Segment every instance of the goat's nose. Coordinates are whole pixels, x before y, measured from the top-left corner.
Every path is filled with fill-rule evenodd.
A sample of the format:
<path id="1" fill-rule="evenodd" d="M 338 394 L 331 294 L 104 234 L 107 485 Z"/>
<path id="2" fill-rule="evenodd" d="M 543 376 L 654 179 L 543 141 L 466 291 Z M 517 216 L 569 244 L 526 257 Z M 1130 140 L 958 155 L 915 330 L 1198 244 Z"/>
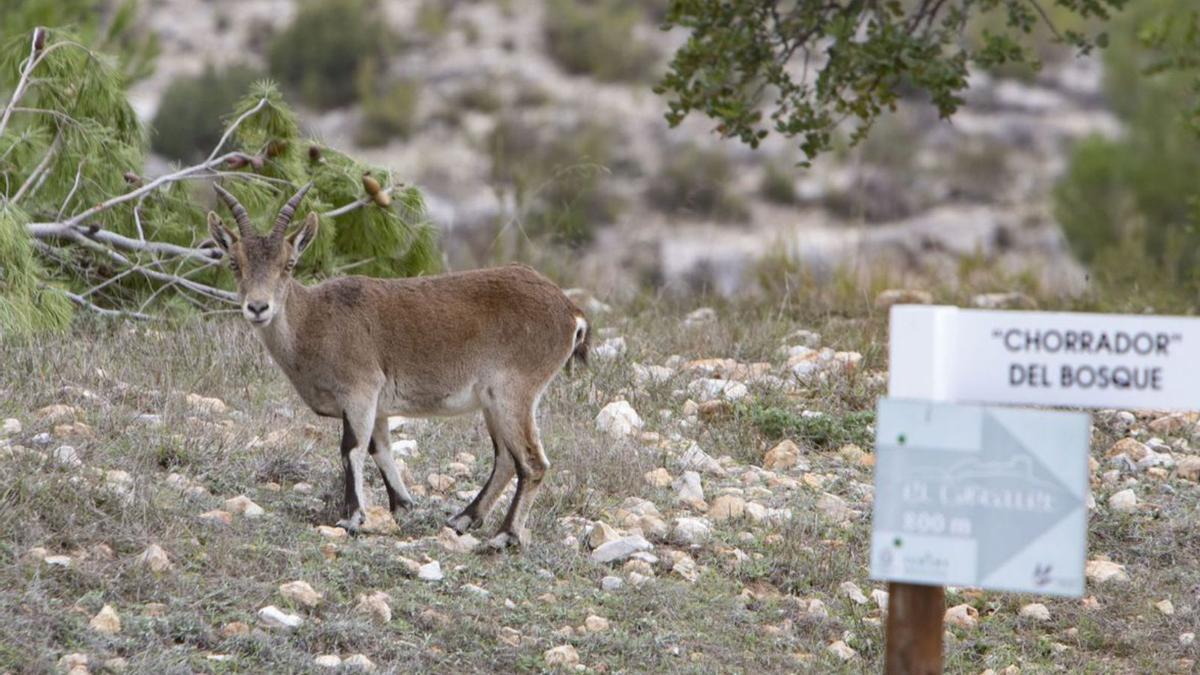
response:
<path id="1" fill-rule="evenodd" d="M 265 302 L 247 302 L 246 307 L 248 311 L 256 317 L 261 317 L 269 308 L 269 303 Z"/>

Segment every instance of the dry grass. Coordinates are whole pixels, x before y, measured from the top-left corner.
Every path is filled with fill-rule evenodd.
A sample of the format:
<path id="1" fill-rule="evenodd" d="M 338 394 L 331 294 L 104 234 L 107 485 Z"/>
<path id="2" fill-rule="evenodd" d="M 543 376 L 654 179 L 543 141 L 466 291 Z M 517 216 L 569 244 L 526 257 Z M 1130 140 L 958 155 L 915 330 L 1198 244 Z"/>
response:
<path id="1" fill-rule="evenodd" d="M 741 468 L 727 480 L 705 477 L 707 499 L 734 485 L 769 507 L 792 509 L 788 524 L 716 523 L 711 542 L 689 551 L 702 571 L 694 584 L 662 568 L 652 583 L 604 593 L 598 581 L 622 569 L 593 564 L 581 547 L 565 545 L 563 519 L 606 520 L 629 495 L 653 500 L 669 522 L 688 511 L 674 504 L 672 489 L 647 486 L 642 474 L 661 465 L 678 475 L 671 451 L 693 440 L 714 457 L 729 455 L 737 465 L 757 464 L 773 442 L 753 420 L 751 409 L 822 410 L 835 421 L 871 411 L 883 385 L 869 374 L 885 368 L 883 316 L 865 309 L 850 317 L 827 310 L 721 306 L 714 325 L 684 329 L 677 308 L 649 304 L 595 319 L 599 335 L 625 335 L 629 353 L 556 380 L 542 403 L 541 425 L 553 468 L 531 516 L 534 546 L 517 556 L 450 553 L 433 542 L 445 517 L 464 502 L 454 492 L 473 490 L 485 479 L 492 453 L 479 419 L 428 422 L 412 430 L 421 455 L 406 462 L 411 486 L 466 452 L 477 456 L 471 479 L 460 479 L 445 499 L 425 494 L 395 533 L 338 541 L 336 560 L 326 561 L 315 526 L 334 521 L 341 489 L 336 426 L 307 412 L 240 321 L 193 323 L 171 328 L 83 325 L 68 335 L 0 346 L 0 417 L 20 418 L 25 429 L 12 440 L 18 450 L 65 421 L 39 422 L 34 411 L 57 402 L 75 406 L 94 437 L 53 440 L 76 447 L 84 467 L 61 468 L 43 452 L 0 453 L 0 672 L 49 672 L 66 653 L 88 653 L 95 673 L 106 659 L 125 657 L 130 672 L 312 672 L 314 655 L 364 653 L 386 672 L 505 672 L 545 670 L 544 650 L 570 642 L 592 670 L 628 672 L 878 672 L 883 635 L 875 604 L 854 605 L 837 590 L 848 579 L 868 591 L 882 586 L 867 579 L 870 469 L 841 459 L 835 446 L 808 452 L 812 474 L 826 477 L 824 487 L 773 488 L 768 495 L 740 483 Z M 1195 533 L 1198 487 L 1172 477 L 1158 482 L 1139 474 L 1139 496 L 1154 507 L 1134 515 L 1093 514 L 1089 557 L 1103 553 L 1128 566 L 1132 584 L 1089 588 L 1102 610 L 1084 610 L 1078 600 L 1045 600 L 1053 619 L 1041 625 L 1017 618 L 1027 598 L 996 593 L 951 592 L 951 601 L 973 603 L 984 618 L 976 630 L 950 629 L 947 671 L 968 672 L 1017 664 L 1028 672 L 1164 672 L 1193 657 L 1179 633 L 1197 631 L 1200 537 Z M 712 423 L 682 421 L 686 374 L 659 385 L 638 385 L 628 362 L 662 364 L 673 354 L 768 362 L 782 375 L 781 343 L 797 328 L 815 328 L 829 346 L 865 354 L 858 373 L 817 386 L 782 389 L 754 384 L 749 402 Z M 598 409 L 619 396 L 628 400 L 662 441 L 609 441 L 593 428 Z M 197 517 L 244 493 L 268 511 L 262 519 L 214 525 Z M 307 618 L 299 630 L 285 634 L 262 627 L 254 613 L 271 603 Z M 326 597 L 317 609 L 296 608 L 278 594 L 279 583 L 305 579 Z M 391 594 L 393 619 L 381 625 L 355 609 L 357 595 L 377 590 Z M 447 578 L 438 584 L 406 576 L 399 556 L 439 559 Z M 814 506 L 823 491 L 842 497 L 859 513 L 846 524 L 835 523 Z M 174 569 L 156 575 L 138 567 L 136 557 L 151 542 L 167 550 Z M 122 617 L 122 632 L 108 637 L 88 629 L 88 619 L 107 603 Z M 26 551 L 37 546 L 73 557 L 67 569 L 25 562 Z M 562 637 L 555 631 L 580 624 L 592 613 L 610 619 L 608 632 Z M 187 404 L 188 392 L 222 398 L 231 412 L 202 415 Z M 94 472 L 129 471 L 133 489 L 122 497 Z M 821 598 L 831 615 L 821 622 L 800 615 L 799 598 Z M 859 660 L 843 664 L 824 649 L 841 638 L 860 652 Z M 175 471 L 211 494 L 188 497 L 166 480 Z M 1092 451 L 1100 458 L 1116 434 L 1100 423 Z M 244 636 L 224 637 L 221 628 L 234 620 L 254 628 Z M 524 637 L 518 647 L 501 641 L 500 628 L 513 628 Z M 1164 617 L 1151 604 L 1170 597 L 1177 613 Z M 384 501 L 380 482 L 369 476 L 374 503 Z M 138 421 L 141 414 L 162 415 L 161 427 Z M 297 480 L 314 485 L 311 495 L 291 490 Z M 490 592 L 480 599 L 463 585 L 472 583 Z M 656 541 L 660 559 L 677 546 Z M 747 556 L 739 566 L 731 562 L 734 547 Z"/>

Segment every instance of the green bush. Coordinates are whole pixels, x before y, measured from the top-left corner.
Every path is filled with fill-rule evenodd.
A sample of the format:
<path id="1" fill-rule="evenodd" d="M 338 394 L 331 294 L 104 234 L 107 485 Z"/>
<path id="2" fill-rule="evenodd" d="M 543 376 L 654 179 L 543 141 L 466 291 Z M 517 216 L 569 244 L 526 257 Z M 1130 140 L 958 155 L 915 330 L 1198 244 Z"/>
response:
<path id="1" fill-rule="evenodd" d="M 356 134 L 356 143 L 362 146 L 371 147 L 383 145 L 395 138 L 404 138 L 415 132 L 420 91 L 420 84 L 414 80 L 402 80 L 394 82 L 385 82 L 378 75 L 374 60 L 368 60 L 359 68 L 358 79 L 359 98 L 362 102 L 362 116 Z"/>
<path id="2" fill-rule="evenodd" d="M 575 0 L 551 0 L 546 4 L 543 28 L 547 48 L 552 58 L 568 73 L 593 76 L 604 81 L 626 81 L 643 80 L 652 77 L 658 55 L 652 46 L 634 38 L 633 31 L 636 25 L 646 20 L 645 14 L 639 4 L 621 0 L 593 0 L 582 2 Z"/>
<path id="3" fill-rule="evenodd" d="M 385 62 L 389 42 L 393 40 L 383 23 L 379 3 L 374 0 L 304 0 L 291 24 L 272 41 L 268 57 L 271 74 L 299 94 L 306 103 L 323 108 L 331 108 L 352 103 L 358 93 L 359 71 L 366 62 Z"/>
<path id="4" fill-rule="evenodd" d="M 798 202 L 799 198 L 795 186 L 796 173 L 793 168 L 776 161 L 771 161 L 766 165 L 760 190 L 764 198 L 774 203 L 785 205 L 792 205 Z"/>
<path id="5" fill-rule="evenodd" d="M 178 78 L 171 83 L 164 93 L 153 121 L 152 147 L 158 153 L 170 159 L 186 162 L 192 162 L 205 158 L 220 139 L 224 127 L 222 119 L 246 93 L 253 82 L 262 76 L 248 67 L 236 66 L 218 71 L 209 64 L 199 76 Z"/>
<path id="6" fill-rule="evenodd" d="M 581 246 L 591 241 L 597 227 L 614 222 L 623 207 L 623 202 L 612 190 L 607 181 L 613 161 L 613 132 L 607 127 L 594 123 L 583 123 L 565 133 L 548 138 L 540 131 L 540 127 L 511 117 L 501 118 L 489 140 L 493 180 L 512 189 L 518 205 L 523 211 L 521 223 L 527 235 L 571 246 Z"/>
<path id="7" fill-rule="evenodd" d="M 1138 4 L 1112 25 L 1111 45 L 1106 54 L 1106 90 L 1128 130 L 1120 139 L 1090 138 L 1078 144 L 1073 151 L 1068 168 L 1055 190 L 1055 214 L 1074 253 L 1093 269 L 1092 279 L 1115 288 L 1128 289 L 1134 280 L 1129 273 L 1140 270 L 1146 283 L 1166 283 L 1192 294 L 1200 284 L 1200 236 L 1196 235 L 1200 217 L 1200 188 L 1195 177 L 1200 176 L 1200 136 L 1186 118 L 1195 104 L 1194 73 L 1181 70 L 1145 71 L 1146 63 L 1163 62 L 1163 53 L 1178 49 L 1180 53 L 1200 57 L 1200 44 L 1165 44 L 1172 34 L 1163 31 L 1172 17 L 1180 19 L 1195 11 L 1187 0 L 1153 0 Z"/>
<path id="8" fill-rule="evenodd" d="M 670 153 L 660 171 L 650 182 L 647 192 L 647 197 L 655 207 L 668 213 L 688 213 L 708 218 L 743 221 L 750 217 L 746 203 L 729 188 L 733 178 L 733 170 L 726 156 L 718 151 L 703 149 L 690 145 Z"/>
<path id="9" fill-rule="evenodd" d="M 850 442 L 868 448 L 873 444 L 872 431 L 874 411 L 851 412 L 841 415 L 804 416 L 785 408 L 750 404 L 739 409 L 739 415 L 744 415 L 759 433 L 771 440 L 791 438 L 819 450 L 835 449 Z"/>

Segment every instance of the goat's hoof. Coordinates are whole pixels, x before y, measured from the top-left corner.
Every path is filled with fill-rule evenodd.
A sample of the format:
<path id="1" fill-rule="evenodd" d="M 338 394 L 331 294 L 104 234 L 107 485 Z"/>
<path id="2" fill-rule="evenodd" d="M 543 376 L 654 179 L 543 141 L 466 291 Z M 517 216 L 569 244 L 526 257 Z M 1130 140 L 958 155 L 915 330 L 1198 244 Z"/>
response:
<path id="1" fill-rule="evenodd" d="M 352 535 L 358 534 L 361 528 L 364 519 L 361 513 L 357 513 L 349 518 L 344 518 L 336 522 L 336 526 L 342 528 Z"/>
<path id="2" fill-rule="evenodd" d="M 474 524 L 474 519 L 465 513 L 461 513 L 447 520 L 446 526 L 454 530 L 459 535 L 466 533 Z"/>
<path id="3" fill-rule="evenodd" d="M 500 532 L 487 542 L 488 548 L 494 551 L 501 551 L 507 549 L 514 549 L 522 547 L 526 542 L 522 540 L 519 536 L 510 532 Z"/>

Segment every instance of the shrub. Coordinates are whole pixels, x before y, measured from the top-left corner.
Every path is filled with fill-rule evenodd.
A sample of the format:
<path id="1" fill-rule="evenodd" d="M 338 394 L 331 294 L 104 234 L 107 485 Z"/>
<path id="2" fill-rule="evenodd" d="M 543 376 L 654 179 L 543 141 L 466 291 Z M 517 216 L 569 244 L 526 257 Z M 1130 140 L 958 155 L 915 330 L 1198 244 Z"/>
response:
<path id="1" fill-rule="evenodd" d="M 178 78 L 171 83 L 164 93 L 152 124 L 154 131 L 152 145 L 155 151 L 170 159 L 186 162 L 196 161 L 206 156 L 219 140 L 224 128 L 222 119 L 246 93 L 254 81 L 260 77 L 259 73 L 247 67 L 235 66 L 219 71 L 208 65 L 199 76 Z"/>
<path id="2" fill-rule="evenodd" d="M 1055 214 L 1074 253 L 1092 269 L 1094 280 L 1125 291 L 1140 279 L 1145 283 L 1173 285 L 1191 295 L 1200 283 L 1200 237 L 1196 231 L 1200 216 L 1196 178 L 1200 173 L 1200 138 L 1195 127 L 1189 128 L 1186 117 L 1195 103 L 1191 73 L 1180 71 L 1145 72 L 1145 64 L 1163 61 L 1161 52 L 1171 50 L 1155 38 L 1165 18 L 1194 11 L 1186 0 L 1159 0 L 1138 4 L 1113 24 L 1110 49 L 1106 53 L 1106 87 L 1114 107 L 1126 123 L 1127 133 L 1119 139 L 1089 138 L 1073 149 L 1068 168 L 1055 189 Z M 1144 276 L 1131 277 L 1136 270 Z"/>
<path id="3" fill-rule="evenodd" d="M 593 76 L 605 81 L 630 81 L 650 78 L 658 56 L 652 46 L 636 39 L 633 34 L 634 27 L 645 20 L 644 11 L 635 3 L 618 0 L 592 0 L 584 3 L 573 0 L 550 0 L 546 5 L 543 30 L 548 51 L 553 59 L 568 73 Z"/>
<path id="4" fill-rule="evenodd" d="M 512 189 L 519 207 L 523 209 L 522 226 L 530 237 L 546 237 L 557 243 L 579 247 L 591 241 L 597 227 L 615 221 L 623 206 L 622 200 L 612 191 L 607 181 L 610 171 L 608 165 L 613 162 L 613 133 L 608 127 L 595 123 L 583 123 L 565 133 L 549 137 L 540 132 L 540 127 L 507 116 L 499 121 L 489 140 L 493 180 Z"/>
<path id="5" fill-rule="evenodd" d="M 359 68 L 358 79 L 359 98 L 362 102 L 362 118 L 356 132 L 355 140 L 360 146 L 370 147 L 382 145 L 395 138 L 408 137 L 416 128 L 420 90 L 418 82 L 408 79 L 384 83 L 377 73 L 374 60 L 368 60 Z"/>
<path id="6" fill-rule="evenodd" d="M 869 448 L 872 444 L 872 426 L 874 422 L 874 411 L 851 412 L 840 415 L 803 416 L 789 409 L 752 404 L 739 408 L 739 415 L 744 415 L 759 433 L 772 441 L 789 437 L 820 450 L 835 449 L 848 442 Z"/>
<path id="7" fill-rule="evenodd" d="M 760 190 L 764 198 L 777 204 L 790 205 L 797 203 L 799 199 L 795 186 L 796 175 L 793 169 L 774 160 L 766 164 Z"/>
<path id="8" fill-rule="evenodd" d="M 309 104 L 329 109 L 355 101 L 360 67 L 369 61 L 382 62 L 387 54 L 386 46 L 391 39 L 381 19 L 379 5 L 375 0 L 305 0 L 291 24 L 272 41 L 268 57 L 271 74 L 296 92 Z"/>
<path id="9" fill-rule="evenodd" d="M 705 150 L 695 146 L 688 146 L 670 153 L 660 171 L 651 181 L 647 191 L 647 198 L 659 209 L 669 213 L 691 213 L 704 217 L 740 221 L 746 220 L 749 215 L 748 207 L 742 199 L 731 190 L 730 184 L 733 179 L 732 168 L 726 156 L 719 151 Z"/>
<path id="10" fill-rule="evenodd" d="M 485 83 L 481 83 L 463 89 L 455 98 L 458 107 L 465 110 L 473 110 L 486 113 L 494 112 L 503 107 L 503 101 L 493 87 Z"/>

